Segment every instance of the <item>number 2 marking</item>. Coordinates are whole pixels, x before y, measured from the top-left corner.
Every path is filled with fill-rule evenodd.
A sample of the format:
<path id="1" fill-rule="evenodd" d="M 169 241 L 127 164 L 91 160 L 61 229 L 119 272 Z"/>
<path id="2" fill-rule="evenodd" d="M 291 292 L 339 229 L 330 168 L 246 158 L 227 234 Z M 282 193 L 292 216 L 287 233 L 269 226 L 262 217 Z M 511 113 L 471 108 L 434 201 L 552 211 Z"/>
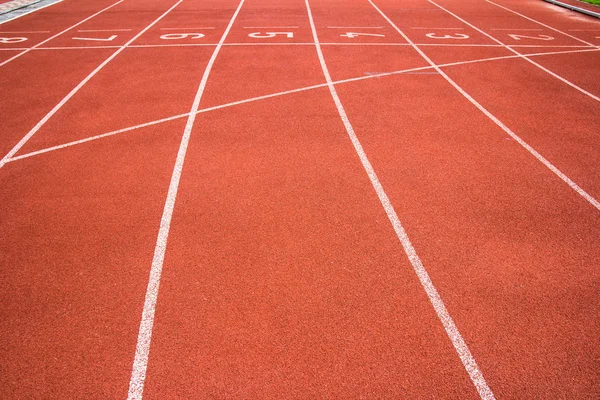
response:
<path id="1" fill-rule="evenodd" d="M 512 34 L 507 35 L 509 36 L 515 40 L 520 41 L 518 40 L 525 39 L 543 40 L 545 41 L 554 40 L 554 37 L 553 37 L 546 35 L 531 36 Z"/>
<path id="2" fill-rule="evenodd" d="M 201 33 L 174 33 L 172 34 L 165 34 L 160 36 L 160 39 L 169 40 L 171 40 L 184 39 L 189 37 L 191 39 L 199 39 L 204 37 L 205 35 Z"/>
<path id="3" fill-rule="evenodd" d="M 23 42 L 28 40 L 28 38 L 24 37 L 12 37 L 8 38 L 4 37 L 0 37 L 0 43 L 10 44 L 11 43 L 18 43 Z"/>
<path id="4" fill-rule="evenodd" d="M 255 33 L 251 33 L 247 36 L 254 38 L 273 38 L 277 36 L 278 35 L 284 35 L 288 38 L 293 38 L 293 32 L 265 32 L 265 35 L 260 32 L 253 32 Z"/>
<path id="5" fill-rule="evenodd" d="M 94 41 L 111 41 L 118 37 L 116 36 L 118 35 L 113 35 L 108 38 L 86 38 L 74 37 L 71 39 L 75 40 Z"/>
<path id="6" fill-rule="evenodd" d="M 458 33 L 454 35 L 448 35 L 448 34 L 441 36 L 437 36 L 436 33 L 427 33 L 426 36 L 433 39 L 458 39 L 462 40 L 470 38 L 469 37 L 469 36 L 465 34 Z"/>

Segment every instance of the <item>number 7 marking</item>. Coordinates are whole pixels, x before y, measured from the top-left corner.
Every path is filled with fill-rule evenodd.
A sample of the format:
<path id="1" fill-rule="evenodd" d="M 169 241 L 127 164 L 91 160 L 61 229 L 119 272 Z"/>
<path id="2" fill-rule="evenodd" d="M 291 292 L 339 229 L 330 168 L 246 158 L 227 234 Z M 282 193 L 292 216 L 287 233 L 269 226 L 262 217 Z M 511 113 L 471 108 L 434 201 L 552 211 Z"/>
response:
<path id="1" fill-rule="evenodd" d="M 94 41 L 110 41 L 114 40 L 117 36 L 118 35 L 113 35 L 108 38 L 86 38 L 74 37 L 71 39 L 75 40 Z"/>

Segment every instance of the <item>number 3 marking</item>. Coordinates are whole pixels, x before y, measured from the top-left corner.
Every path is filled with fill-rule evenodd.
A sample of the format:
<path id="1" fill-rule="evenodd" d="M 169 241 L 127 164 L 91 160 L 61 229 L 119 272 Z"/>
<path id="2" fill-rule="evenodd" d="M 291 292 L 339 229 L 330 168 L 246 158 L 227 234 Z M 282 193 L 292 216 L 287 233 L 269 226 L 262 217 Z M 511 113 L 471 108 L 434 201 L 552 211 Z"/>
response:
<path id="1" fill-rule="evenodd" d="M 254 38 L 272 38 L 278 35 L 284 35 L 288 37 L 286 38 L 293 38 L 293 32 L 265 32 L 265 34 L 264 35 L 259 32 L 253 32 L 255 33 L 251 33 L 247 36 Z"/>
<path id="2" fill-rule="evenodd" d="M 204 34 L 200 33 L 183 33 L 181 34 L 176 33 L 172 34 L 165 34 L 159 37 L 161 38 L 159 39 L 170 40 L 184 39 L 189 37 L 191 39 L 199 39 L 205 36 Z"/>
<path id="3" fill-rule="evenodd" d="M 462 39 L 467 39 L 470 37 L 467 35 L 458 33 L 453 36 L 453 35 L 436 36 L 436 34 L 434 33 L 427 33 L 426 36 L 433 39 L 459 39 L 464 40 Z"/>
<path id="4" fill-rule="evenodd" d="M 19 43 L 28 40 L 27 38 L 23 37 L 12 37 L 10 38 L 0 37 L 0 43 L 10 44 L 11 43 Z"/>

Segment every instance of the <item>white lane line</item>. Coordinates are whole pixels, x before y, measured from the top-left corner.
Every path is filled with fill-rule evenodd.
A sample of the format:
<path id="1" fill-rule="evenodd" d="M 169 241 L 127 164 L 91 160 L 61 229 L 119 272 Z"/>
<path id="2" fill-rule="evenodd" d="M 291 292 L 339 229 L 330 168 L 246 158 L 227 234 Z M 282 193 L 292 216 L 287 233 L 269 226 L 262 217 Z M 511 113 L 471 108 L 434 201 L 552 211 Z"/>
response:
<path id="1" fill-rule="evenodd" d="M 16 15 L 12 18 L 0 22 L 0 25 L 14 20 L 24 16 L 32 13 L 59 3 L 63 1 L 64 0 L 58 0 L 54 2 L 41 7 L 34 8 L 30 11 L 22 13 L 20 13 Z M 35 7 L 35 3 L 31 5 Z"/>
<path id="2" fill-rule="evenodd" d="M 188 28 L 160 28 L 160 30 L 202 30 L 215 29 L 215 27 L 192 27 Z"/>
<path id="3" fill-rule="evenodd" d="M 564 32 L 534 19 L 519 13 L 513 10 L 501 5 L 489 0 L 484 0 L 487 2 L 503 9 L 517 15 L 530 21 L 566 36 L 571 38 L 575 40 L 593 47 L 600 48 L 600 46 L 595 45 L 591 43 Z"/>
<path id="4" fill-rule="evenodd" d="M 441 298 L 399 219 L 356 135 L 336 91 L 326 65 L 325 60 L 319 42 L 308 0 L 304 0 L 308 11 L 311 27 L 317 51 L 322 69 L 328 83 L 328 86 L 346 130 L 386 213 L 418 277 L 449 337 L 482 399 L 490 400 L 494 397 L 472 355 L 444 304 Z M 412 43 L 409 38 L 403 35 L 408 42 Z M 437 72 L 441 72 L 440 68 L 436 68 Z"/>
<path id="5" fill-rule="evenodd" d="M 329 26 L 326 28 L 331 29 L 381 29 L 384 27 L 380 26 Z"/>
<path id="6" fill-rule="evenodd" d="M 48 120 L 92 78 L 106 65 L 126 48 L 131 43 L 138 38 L 158 22 L 184 0 L 180 0 L 164 13 L 117 50 L 96 68 L 73 89 L 43 118 L 8 152 L 0 162 L 0 168 L 2 168 L 10 158 L 16 154 L 31 138 Z"/>
<path id="7" fill-rule="evenodd" d="M 128 394 L 128 400 L 142 400 L 153 327 L 155 310 L 171 221 L 188 145 L 199 106 L 211 69 L 222 46 L 225 41 L 244 2 L 241 0 L 239 4 L 211 57 L 206 67 L 192 105 L 180 144 L 162 216 L 153 259 L 140 325 Z"/>
<path id="8" fill-rule="evenodd" d="M 542 29 L 534 28 L 490 28 L 490 30 L 495 31 L 542 31 Z"/>
<path id="9" fill-rule="evenodd" d="M 429 30 L 462 30 L 465 28 L 450 28 L 432 27 L 433 28 L 425 27 L 410 27 L 410 29 Z"/>
<path id="10" fill-rule="evenodd" d="M 251 42 L 238 42 L 236 43 L 224 43 L 223 46 L 314 46 L 314 42 L 297 42 L 293 43 L 285 42 L 261 42 L 257 43 Z M 388 42 L 384 43 L 370 42 L 346 43 L 348 42 L 321 42 L 320 46 L 412 46 L 407 43 L 398 43 Z M 68 46 L 42 47 L 31 49 L 37 51 L 66 50 L 108 49 L 116 49 L 122 47 L 118 45 L 107 46 L 105 45 L 97 45 L 93 46 Z M 206 46 L 217 46 L 217 43 L 181 43 L 179 44 L 147 44 L 133 45 L 125 46 L 129 48 L 191 47 Z M 499 48 L 505 46 L 497 44 L 471 44 L 449 43 L 417 43 L 418 46 L 439 47 L 495 47 Z M 509 47 L 518 48 L 546 48 L 550 49 L 559 48 L 590 49 L 590 46 L 578 45 L 509 45 Z M 17 51 L 30 49 L 31 48 L 0 48 L 0 51 Z"/>
<path id="11" fill-rule="evenodd" d="M 52 36 L 33 46 L 0 63 L 0 67 L 27 53 L 30 51 L 39 47 L 53 39 L 86 22 L 98 15 L 124 1 L 125 0 L 121 0 L 101 10 L 79 22 L 62 31 L 57 34 Z"/>
<path id="12" fill-rule="evenodd" d="M 251 27 L 243 27 L 243 29 L 296 29 L 300 27 L 298 26 L 255 26 Z"/>
<path id="13" fill-rule="evenodd" d="M 459 92 L 485 115 L 506 133 L 549 169 L 587 201 L 594 207 L 600 211 L 600 203 L 594 198 L 586 192 L 532 147 L 517 135 L 471 96 L 460 86 L 453 80 L 421 50 L 418 46 L 414 45 L 415 50 L 432 66 Z M 406 40 L 410 42 L 410 40 L 383 12 L 370 0 L 368 0 L 380 13 Z"/>
<path id="14" fill-rule="evenodd" d="M 490 38 L 490 39 L 503 46 L 510 51 L 517 55 L 521 56 L 522 59 L 537 67 L 550 75 L 582 93 L 595 100 L 600 102 L 600 97 L 593 94 L 578 86 L 566 79 L 551 71 L 540 64 L 536 62 L 525 56 L 491 35 L 473 25 L 462 18 L 441 6 L 431 0 L 428 1 L 435 5 L 444 11 L 477 31 Z"/>
<path id="15" fill-rule="evenodd" d="M 128 127 L 102 134 L 93 136 L 59 145 L 50 147 L 11 158 L 6 162 L 11 162 L 85 143 L 150 126 L 190 116 L 188 112 Z M 326 87 L 329 83 L 324 83 L 275 93 L 246 99 L 210 107 L 198 110 L 197 114 L 234 106 L 257 101 L 310 90 Z M 385 72 L 341 80 L 333 81 L 334 85 L 360 81 L 375 78 L 379 78 L 407 73 L 425 71 L 433 69 L 432 65 L 415 68 Z M 503 56 L 442 64 L 437 65 L 441 68 L 500 60 L 515 59 L 520 57 L 514 55 Z M 588 52 L 596 52 L 600 50 L 587 48 L 582 50 L 536 53 L 526 54 L 529 56 L 543 56 L 561 54 L 566 54 Z"/>
<path id="16" fill-rule="evenodd" d="M 125 32 L 132 31 L 132 29 L 88 29 L 84 30 L 79 30 L 76 32 Z"/>
<path id="17" fill-rule="evenodd" d="M 50 31 L 0 31 L 0 34 L 33 34 L 50 33 Z"/>

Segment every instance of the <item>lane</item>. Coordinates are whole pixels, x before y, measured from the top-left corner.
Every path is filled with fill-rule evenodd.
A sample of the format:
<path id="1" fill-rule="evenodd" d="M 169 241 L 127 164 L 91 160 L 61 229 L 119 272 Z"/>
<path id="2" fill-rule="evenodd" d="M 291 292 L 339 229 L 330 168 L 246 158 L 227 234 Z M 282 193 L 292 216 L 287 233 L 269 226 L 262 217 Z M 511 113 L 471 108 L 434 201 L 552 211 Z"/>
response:
<path id="1" fill-rule="evenodd" d="M 4 235 L 1 242 L 2 304 L 3 312 L 0 345 L 5 356 L 2 361 L 1 398 L 121 398 L 127 395 L 140 318 L 158 227 L 184 121 L 179 120 L 147 128 L 108 140 L 44 155 L 33 160 L 6 165 L 0 172 L 3 188 L 1 218 Z M 210 52 L 197 49 L 132 49 L 108 67 L 106 74 L 97 76 L 98 82 L 80 92 L 85 103 L 76 103 L 63 114 L 57 114 L 58 124 L 49 126 L 39 136 L 76 137 L 87 130 L 100 129 L 138 119 L 147 120 L 161 111 L 170 114 L 189 107 L 195 90 L 188 83 L 210 57 Z M 202 11 L 203 1 L 188 1 L 188 10 Z"/>
<path id="2" fill-rule="evenodd" d="M 0 75 L 0 85 L 3 89 L 0 93 L 0 113 L 4 122 L 0 125 L 0 154 L 4 155 L 53 107 L 74 87 L 81 81 L 115 50 L 109 49 L 97 49 L 89 51 L 77 51 L 61 53 L 61 57 L 57 57 L 55 52 L 32 52 L 4 66 Z"/>
<path id="3" fill-rule="evenodd" d="M 562 34 L 523 18 L 484 1 L 469 0 L 464 2 L 458 2 L 450 0 L 442 0 L 437 3 L 506 45 L 535 45 L 570 46 L 586 46 L 575 39 Z M 465 24 L 449 15 L 451 24 Z M 434 5 L 428 2 L 426 4 Z"/>
<path id="4" fill-rule="evenodd" d="M 13 156 L 42 128 L 66 104 L 99 72 L 107 65 L 117 57 L 125 50 L 127 45 L 132 43 L 136 38 L 140 36 L 151 27 L 157 23 L 176 7 L 181 4 L 182 0 L 180 0 L 175 3 L 167 4 L 163 4 L 164 8 L 158 10 L 162 11 L 156 18 L 150 21 L 148 25 L 122 46 L 115 50 L 105 59 L 90 72 L 74 87 L 56 104 L 32 127 L 21 137 L 19 141 L 15 143 L 0 161 L 0 168 L 5 165 L 8 160 Z M 16 133 L 12 132 L 13 136 Z"/>
<path id="5" fill-rule="evenodd" d="M 0 350 L 3 355 L 0 361 L 0 396 L 4 399 L 84 398 L 124 398 L 126 394 L 149 267 L 165 195 L 178 144 L 177 132 L 183 129 L 183 122 L 178 121 L 87 146 L 8 165 L 0 171 L 1 193 L 0 224 L 3 234 L 0 240 L 0 306 L 3 310 L 0 320 Z"/>
<path id="6" fill-rule="evenodd" d="M 505 7 L 526 17 L 542 23 L 567 34 L 596 45 L 600 45 L 600 23 L 598 19 L 577 13 L 545 2 L 527 1 L 526 2 L 506 0 L 500 1 L 488 1 L 489 3 Z"/>
<path id="7" fill-rule="evenodd" d="M 600 98 L 584 88 L 577 86 L 572 82 L 557 74 L 553 71 L 546 68 L 544 66 L 529 58 L 523 58 L 523 59 L 552 76 L 554 78 L 559 80 L 593 99 L 594 100 L 600 102 Z M 489 36 L 490 38 L 494 38 L 482 29 L 471 22 L 452 11 L 432 1 L 429 1 L 458 20 Z M 517 40 L 539 38 L 543 38 L 543 40 L 552 39 L 552 37 L 547 35 L 542 35 L 530 36 L 528 32 L 527 35 L 521 35 L 509 34 L 513 39 Z M 507 47 L 512 53 L 519 55 L 520 53 L 513 48 Z M 597 78 L 597 74 L 592 72 L 589 78 L 593 77 Z M 500 44 L 505 44 L 505 43 L 495 38 L 493 39 Z M 589 48 L 594 48 L 591 44 Z M 585 74 L 585 70 L 581 72 Z M 506 12 L 503 9 L 502 12 Z"/>
<path id="8" fill-rule="evenodd" d="M 349 141 L 326 88 L 307 93 L 296 94 L 198 115 L 184 166 L 162 276 L 144 394 L 145 398 L 207 397 L 279 398 L 284 397 L 478 397 L 417 279 Z M 280 67 L 269 62 L 248 64 L 244 76 L 231 69 L 229 80 L 207 85 L 206 101 L 213 104 L 234 87 L 239 87 L 241 98 L 256 90 L 242 83 L 260 74 L 265 87 L 280 85 L 279 80 L 295 81 L 297 77 L 321 74 L 315 51 L 309 56 L 297 45 L 298 57 L 311 59 L 313 64 L 299 63 L 305 69 Z M 258 13 L 279 26 L 278 9 L 250 0 L 242 8 L 239 20 Z M 303 0 L 286 3 L 295 10 L 296 20 L 285 19 L 285 23 L 303 27 L 308 22 Z M 239 62 L 245 62 L 243 49 L 225 46 L 215 65 L 215 71 L 229 67 L 227 53 L 240 54 Z"/>
<path id="9" fill-rule="evenodd" d="M 600 111 L 600 103 L 579 92 L 522 59 L 507 59 L 484 64 L 477 63 L 454 66 L 445 70 L 451 78 L 482 105 L 593 197 L 600 197 L 599 176 L 595 165 L 600 156 L 600 149 L 595 144 L 598 139 L 600 120 L 596 117 Z M 436 64 L 449 61 L 447 50 L 436 47 L 423 47 L 422 49 Z M 382 5 L 384 13 L 391 8 L 385 1 Z M 478 48 L 477 53 L 488 50 Z M 474 58 L 479 58 L 481 54 L 476 55 L 474 50 Z M 475 14 L 477 10 L 475 7 L 471 13 Z M 404 32 L 411 38 L 411 32 Z M 447 6 L 454 11 L 455 6 Z M 469 48 L 463 51 L 470 53 Z M 404 19 L 404 23 L 412 21 Z"/>
<path id="10" fill-rule="evenodd" d="M 600 230 L 597 211 L 545 168 L 474 107 L 439 75 L 412 75 L 339 85 L 338 91 L 352 123 L 407 231 L 495 395 L 499 398 L 528 398 L 597 397 L 598 322 L 595 317 L 599 306 L 595 298 L 600 280 L 595 266 L 600 258 L 597 239 Z M 502 120 L 522 107 L 516 100 L 539 93 L 523 79 L 523 68 L 511 68 L 512 60 L 478 69 L 477 65 L 447 68 L 447 73 Z M 558 127 L 571 126 L 553 119 L 540 94 L 534 101 L 546 114 L 523 118 L 533 107 L 518 113 L 507 124 L 512 127 L 518 119 L 530 124 L 544 124 L 549 118 Z M 582 110 L 576 124 L 580 128 L 594 133 L 595 122 Z M 571 93 L 567 97 L 578 111 L 590 107 Z M 347 67 L 347 63 L 332 59 L 329 63 L 332 72 Z M 485 90 L 482 82 L 506 85 L 494 90 Z M 377 2 L 384 11 L 395 8 L 392 2 Z M 556 96 L 567 95 L 552 87 L 552 97 L 557 105 Z M 538 76 L 535 83 L 547 82 L 547 78 Z M 591 181 L 588 170 L 582 178 Z"/>
<path id="11" fill-rule="evenodd" d="M 85 0 L 75 2 L 65 1 L 37 11 L 6 23 L 0 24 L 0 37 L 11 40 L 0 40 L 0 48 L 32 46 L 71 26 L 115 2 L 116 1 L 104 0 L 95 1 Z M 24 38 L 27 40 L 22 41 L 18 41 L 13 38 Z M 20 33 L 23 32 L 37 32 L 42 31 L 44 33 Z"/>

